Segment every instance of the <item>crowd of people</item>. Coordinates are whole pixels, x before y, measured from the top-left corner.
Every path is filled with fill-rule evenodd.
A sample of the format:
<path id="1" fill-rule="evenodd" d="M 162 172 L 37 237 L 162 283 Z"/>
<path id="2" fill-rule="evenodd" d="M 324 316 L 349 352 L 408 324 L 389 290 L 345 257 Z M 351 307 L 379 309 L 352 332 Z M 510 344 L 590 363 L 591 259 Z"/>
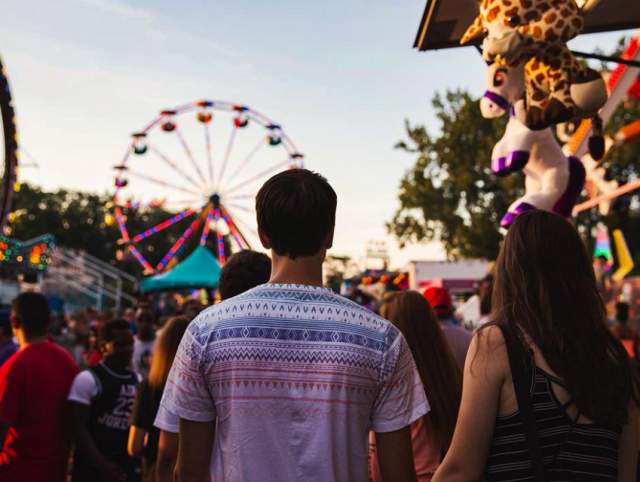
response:
<path id="1" fill-rule="evenodd" d="M 44 295 L 23 292 L 0 320 L 0 482 L 278 481 L 344 482 L 610 480 L 635 481 L 638 458 L 638 333 L 629 323 L 629 305 L 617 303 L 615 324 L 609 323 L 587 251 L 573 225 L 552 213 L 535 211 L 521 215 L 507 233 L 492 275 L 480 283 L 481 326 L 470 332 L 456 318 L 451 296 L 442 287 L 386 292 L 377 314 L 323 287 L 322 263 L 333 241 L 337 195 L 320 175 L 301 169 L 282 172 L 266 182 L 255 199 L 260 240 L 272 257 L 249 250 L 234 254 L 223 267 L 219 283 L 220 302 L 208 307 L 193 301 L 159 307 L 146 302 L 118 313 L 89 311 L 73 312 L 67 320 L 53 318 Z"/>

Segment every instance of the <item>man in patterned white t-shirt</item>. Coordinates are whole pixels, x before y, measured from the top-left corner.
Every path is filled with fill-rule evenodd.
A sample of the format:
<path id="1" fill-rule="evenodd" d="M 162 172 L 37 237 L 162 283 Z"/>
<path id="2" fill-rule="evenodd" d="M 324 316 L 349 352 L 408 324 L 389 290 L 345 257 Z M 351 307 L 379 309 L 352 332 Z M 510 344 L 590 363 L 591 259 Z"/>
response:
<path id="1" fill-rule="evenodd" d="M 267 181 L 255 199 L 261 243 L 273 253 L 271 281 L 207 309 L 191 323 L 181 343 L 164 391 L 162 407 L 180 417 L 180 447 L 176 472 L 180 482 L 212 480 L 230 482 L 367 482 L 368 431 L 376 432 L 379 463 L 384 480 L 400 482 L 415 481 L 409 425 L 430 409 L 409 348 L 399 331 L 386 320 L 322 287 L 322 265 L 327 250 L 332 246 L 337 196 L 324 178 L 304 169 L 285 170 Z"/>

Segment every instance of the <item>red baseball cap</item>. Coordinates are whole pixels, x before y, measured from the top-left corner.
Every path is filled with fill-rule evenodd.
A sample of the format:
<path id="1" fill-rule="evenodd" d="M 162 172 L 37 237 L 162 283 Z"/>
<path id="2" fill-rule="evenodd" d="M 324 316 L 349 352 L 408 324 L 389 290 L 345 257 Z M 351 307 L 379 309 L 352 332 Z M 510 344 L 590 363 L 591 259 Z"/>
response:
<path id="1" fill-rule="evenodd" d="M 453 309 L 452 301 L 450 296 L 444 288 L 435 286 L 431 286 L 424 290 L 423 295 L 427 300 L 431 306 L 438 315 L 444 315 L 452 313 Z"/>

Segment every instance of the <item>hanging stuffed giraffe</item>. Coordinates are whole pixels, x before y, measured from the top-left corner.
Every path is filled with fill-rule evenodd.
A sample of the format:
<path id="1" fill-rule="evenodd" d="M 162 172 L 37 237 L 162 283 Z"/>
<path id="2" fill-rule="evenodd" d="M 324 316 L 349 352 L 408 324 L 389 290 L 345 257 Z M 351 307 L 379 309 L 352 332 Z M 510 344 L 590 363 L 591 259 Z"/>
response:
<path id="1" fill-rule="evenodd" d="M 479 4 L 479 14 L 460 40 L 463 45 L 483 33 L 487 34 L 483 43 L 483 57 L 489 62 L 499 59 L 511 67 L 525 63 L 525 100 L 514 106 L 516 115 L 530 129 L 541 130 L 553 125 L 573 119 L 594 116 L 607 99 L 606 87 L 600 74 L 580 63 L 566 46 L 566 42 L 580 33 L 584 23 L 582 13 L 574 0 L 481 0 Z"/>

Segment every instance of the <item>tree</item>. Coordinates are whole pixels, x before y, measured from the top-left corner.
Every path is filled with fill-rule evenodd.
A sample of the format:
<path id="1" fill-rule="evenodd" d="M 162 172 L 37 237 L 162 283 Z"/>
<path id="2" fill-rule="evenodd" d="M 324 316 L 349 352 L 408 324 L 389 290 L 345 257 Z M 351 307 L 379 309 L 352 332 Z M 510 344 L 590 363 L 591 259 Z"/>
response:
<path id="1" fill-rule="evenodd" d="M 466 92 L 458 90 L 444 95 L 436 94 L 432 102 L 440 127 L 440 135 L 433 135 L 423 126 L 406 124 L 408 140 L 399 142 L 396 147 L 417 156 L 416 163 L 405 175 L 401 181 L 399 194 L 400 206 L 394 217 L 387 225 L 388 230 L 396 236 L 401 246 L 408 242 L 441 241 L 449 257 L 475 257 L 491 259 L 496 256 L 501 238 L 498 227 L 501 216 L 505 213 L 509 205 L 521 191 L 522 175 L 515 175 L 502 179 L 495 178 L 490 168 L 490 156 L 493 145 L 501 138 L 507 119 L 491 120 L 484 119 L 480 113 L 479 102 Z"/>
<path id="2" fill-rule="evenodd" d="M 502 237 L 498 227 L 500 219 L 510 204 L 522 194 L 524 184 L 522 174 L 514 174 L 500 180 L 490 171 L 490 157 L 493 146 L 504 132 L 506 118 L 488 120 L 481 116 L 478 99 L 473 98 L 466 92 L 459 90 L 442 95 L 436 94 L 432 102 L 439 124 L 439 134 L 432 134 L 423 126 L 406 123 L 408 140 L 399 142 L 396 147 L 417 156 L 415 164 L 402 178 L 399 191 L 400 207 L 386 227 L 399 241 L 401 246 L 409 242 L 438 241 L 442 243 L 448 256 L 452 258 L 460 257 L 496 259 Z M 630 243 L 640 225 L 640 213 L 638 209 L 614 210 L 609 217 L 603 218 L 593 209 L 578 216 L 577 223 L 589 243 L 593 227 L 597 221 L 603 221 L 612 227 L 623 226 L 630 247 L 640 265 L 640 245 Z M 604 162 L 611 175 L 621 182 L 639 177 L 640 144 L 632 144 L 613 149 Z M 610 135 L 624 125 L 640 117 L 640 103 L 631 101 L 619 106 L 605 130 Z"/>
<path id="3" fill-rule="evenodd" d="M 143 274 L 140 266 L 132 257 L 127 257 L 122 261 L 116 261 L 116 251 L 122 250 L 126 251 L 126 246 L 119 241 L 121 237 L 120 232 L 112 217 L 111 195 L 105 194 L 101 195 L 63 189 L 52 192 L 47 192 L 28 184 L 23 184 L 19 193 L 16 194 L 10 223 L 11 237 L 24 241 L 47 233 L 55 235 L 56 244 L 68 248 L 82 250 L 102 260 L 136 275 Z M 155 266 L 195 218 L 191 217 L 181 221 L 158 234 L 151 236 L 137 245 L 147 260 Z M 160 207 L 124 209 L 124 213 L 127 217 L 127 227 L 132 235 L 140 233 L 170 217 L 174 213 Z M 198 230 L 183 247 L 182 253 L 189 253 L 200 239 Z M 206 246 L 216 255 L 217 244 L 213 230 Z M 225 237 L 225 252 L 229 253 L 229 239 Z"/>

